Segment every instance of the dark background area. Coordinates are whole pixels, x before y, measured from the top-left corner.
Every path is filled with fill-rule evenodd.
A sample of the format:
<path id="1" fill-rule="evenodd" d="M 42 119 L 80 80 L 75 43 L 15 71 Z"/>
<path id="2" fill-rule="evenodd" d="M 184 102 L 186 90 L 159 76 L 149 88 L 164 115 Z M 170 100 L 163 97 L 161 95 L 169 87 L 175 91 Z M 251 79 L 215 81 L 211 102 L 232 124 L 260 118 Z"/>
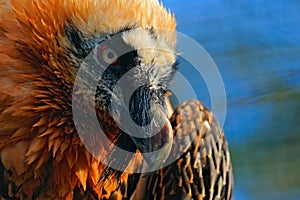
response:
<path id="1" fill-rule="evenodd" d="M 217 1 L 183 0 L 179 1 L 171 0 L 163 0 L 164 5 L 175 14 L 178 25 L 178 30 L 194 39 L 205 48 L 216 64 L 222 76 L 225 86 L 227 98 L 227 113 L 224 128 L 226 136 L 229 142 L 232 156 L 235 178 L 235 186 L 234 199 L 250 200 L 255 199 L 269 200 L 286 199 L 292 200 L 300 199 L 300 79 L 300 1 L 273 1 L 269 0 L 261 1 Z M 204 82 L 186 67 L 189 63 L 181 62 L 179 66 L 179 71 L 187 70 L 185 73 L 192 85 L 196 87 L 197 96 L 210 108 L 210 97 Z"/>

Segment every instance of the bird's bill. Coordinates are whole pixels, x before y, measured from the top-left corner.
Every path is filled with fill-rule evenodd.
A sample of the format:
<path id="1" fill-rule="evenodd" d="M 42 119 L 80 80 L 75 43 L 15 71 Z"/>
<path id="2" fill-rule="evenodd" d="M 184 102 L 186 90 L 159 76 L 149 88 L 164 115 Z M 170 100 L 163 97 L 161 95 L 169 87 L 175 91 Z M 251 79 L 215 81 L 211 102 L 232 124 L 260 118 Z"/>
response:
<path id="1" fill-rule="evenodd" d="M 165 114 L 164 123 L 162 129 L 156 134 L 151 137 L 141 138 L 136 137 L 132 137 L 132 139 L 136 145 L 138 150 L 141 152 L 144 158 L 148 165 L 150 170 L 153 168 L 153 170 L 154 170 L 158 168 L 164 164 L 169 155 L 171 151 L 173 139 L 173 130 L 169 120 Z"/>

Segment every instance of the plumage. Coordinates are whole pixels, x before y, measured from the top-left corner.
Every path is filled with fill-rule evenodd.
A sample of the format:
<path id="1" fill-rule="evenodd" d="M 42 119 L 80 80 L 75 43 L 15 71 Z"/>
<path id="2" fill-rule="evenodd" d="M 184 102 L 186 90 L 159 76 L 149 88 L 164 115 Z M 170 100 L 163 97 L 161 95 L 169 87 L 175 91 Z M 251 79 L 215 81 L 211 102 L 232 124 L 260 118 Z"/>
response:
<path id="1" fill-rule="evenodd" d="M 144 108 L 155 106 L 160 119 L 165 119 L 166 108 L 165 99 L 168 84 L 174 72 L 173 67 L 176 60 L 176 38 L 175 33 L 176 23 L 173 15 L 169 12 L 156 0 L 143 1 L 137 0 L 87 0 L 0 0 L 0 199 L 157 199 L 172 198 L 183 199 L 188 196 L 197 199 L 231 199 L 233 185 L 231 167 L 227 144 L 222 131 L 210 112 L 199 102 L 189 102 L 176 109 L 170 120 L 166 120 L 166 127 L 152 143 L 129 136 L 120 129 L 109 111 L 109 106 L 113 99 L 123 95 L 124 85 L 117 90 L 118 94 L 111 93 L 111 89 L 121 76 L 129 69 L 134 72 L 129 82 L 133 85 L 145 80 L 147 84 L 136 91 L 130 103 L 129 113 L 141 126 L 148 123 L 150 115 Z M 138 174 L 123 172 L 108 168 L 87 150 L 78 133 L 79 129 L 84 130 L 88 140 L 99 154 L 112 153 L 115 149 L 105 149 L 100 146 L 93 126 L 75 127 L 72 110 L 72 97 L 75 102 L 85 101 L 86 91 L 73 88 L 78 70 L 85 59 L 107 35 L 112 35 L 122 33 L 122 42 L 134 50 L 118 58 L 121 68 L 109 68 L 104 74 L 97 87 L 96 102 L 97 117 L 106 135 L 114 144 L 132 152 L 137 152 L 136 156 L 123 158 L 128 169 L 139 167 L 144 160 L 158 162 L 168 156 L 169 151 L 157 158 L 148 158 L 141 156 L 143 152 L 161 145 L 160 141 L 166 141 L 169 145 L 175 135 L 196 135 L 197 139 L 190 145 L 175 140 L 169 159 L 178 154 L 176 146 L 180 144 L 183 155 L 178 161 L 151 174 Z M 92 107 L 79 108 L 88 114 L 96 109 Z M 79 94 L 80 100 L 72 96 L 74 89 Z M 181 109 L 186 109 L 190 116 L 182 115 Z M 208 140 L 207 147 L 203 148 L 204 140 Z"/>
<path id="2" fill-rule="evenodd" d="M 224 137 L 224 134 L 212 113 L 205 108 L 199 101 L 194 100 L 183 102 L 175 111 L 170 119 L 175 132 L 178 136 L 174 142 L 175 149 L 181 149 L 185 152 L 182 156 L 179 152 L 174 150 L 168 159 L 181 156 L 177 161 L 168 166 L 157 171 L 150 176 L 146 176 L 145 193 L 141 199 L 228 199 L 232 199 L 233 177 L 229 152 L 227 143 Z"/>

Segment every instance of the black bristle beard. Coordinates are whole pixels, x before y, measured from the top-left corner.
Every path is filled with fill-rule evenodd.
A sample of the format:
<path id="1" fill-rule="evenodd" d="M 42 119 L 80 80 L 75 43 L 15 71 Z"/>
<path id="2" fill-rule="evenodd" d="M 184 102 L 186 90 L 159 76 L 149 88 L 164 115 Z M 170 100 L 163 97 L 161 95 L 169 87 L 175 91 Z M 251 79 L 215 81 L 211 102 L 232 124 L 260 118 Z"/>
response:
<path id="1" fill-rule="evenodd" d="M 99 180 L 99 184 L 103 184 L 105 181 L 110 180 L 120 180 L 121 175 L 125 172 L 124 171 L 120 171 L 113 168 L 109 167 L 110 165 L 117 166 L 121 169 L 125 169 L 128 165 L 132 158 L 133 153 L 135 153 L 137 149 L 136 148 L 134 143 L 128 134 L 122 132 L 116 136 L 113 142 L 115 145 L 124 150 L 125 154 L 123 152 L 122 156 L 119 156 L 117 152 L 113 149 L 112 150 L 109 154 L 110 155 L 108 159 L 108 165 L 104 169 L 101 179 Z M 110 159 L 112 158 L 119 158 L 117 159 Z"/>

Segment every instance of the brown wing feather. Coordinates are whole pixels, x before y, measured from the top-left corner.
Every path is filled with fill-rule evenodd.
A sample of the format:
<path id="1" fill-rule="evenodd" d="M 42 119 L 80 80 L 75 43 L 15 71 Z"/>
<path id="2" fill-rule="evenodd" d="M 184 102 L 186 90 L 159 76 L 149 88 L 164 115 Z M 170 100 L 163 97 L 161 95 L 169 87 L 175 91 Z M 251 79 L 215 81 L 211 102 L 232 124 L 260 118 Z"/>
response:
<path id="1" fill-rule="evenodd" d="M 233 185 L 233 178 L 232 169 L 228 147 L 223 131 L 211 112 L 206 109 L 199 101 L 188 101 L 179 106 L 172 115 L 171 122 L 177 136 L 173 148 L 173 158 L 179 156 L 183 150 L 183 155 L 176 161 L 170 165 L 153 173 L 151 176 L 144 177 L 145 188 L 144 199 L 198 199 L 209 200 L 213 199 L 226 200 L 232 199 Z"/>

